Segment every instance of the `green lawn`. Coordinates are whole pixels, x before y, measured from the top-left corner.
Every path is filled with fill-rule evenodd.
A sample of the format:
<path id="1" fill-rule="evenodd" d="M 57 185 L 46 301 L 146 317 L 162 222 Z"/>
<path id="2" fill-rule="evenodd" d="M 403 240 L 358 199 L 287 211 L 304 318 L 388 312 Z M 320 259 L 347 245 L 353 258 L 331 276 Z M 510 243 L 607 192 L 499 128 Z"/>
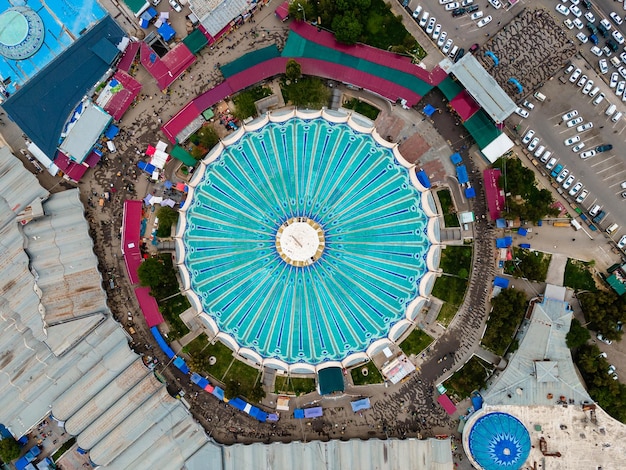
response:
<path id="1" fill-rule="evenodd" d="M 460 225 L 456 211 L 453 204 L 452 197 L 450 191 L 446 189 L 442 189 L 436 193 L 439 200 L 444 218 L 444 223 L 446 227 L 459 227 Z"/>
<path id="2" fill-rule="evenodd" d="M 444 274 L 436 279 L 433 289 L 432 295 L 442 300 L 458 307 L 462 304 L 465 292 L 467 288 L 468 281 L 465 279 L 450 275 L 446 275 Z"/>
<path id="3" fill-rule="evenodd" d="M 455 316 L 458 311 L 459 306 L 453 305 L 445 301 L 442 307 L 437 318 L 437 322 L 446 327 L 448 326 Z"/>
<path id="4" fill-rule="evenodd" d="M 380 112 L 379 109 L 367 103 L 357 99 L 353 98 L 342 105 L 346 108 L 354 110 L 354 111 L 367 117 L 373 121 L 375 120 Z"/>
<path id="5" fill-rule="evenodd" d="M 466 245 L 461 246 L 449 245 L 442 252 L 441 259 L 439 267 L 446 273 L 455 275 L 464 279 L 468 278 L 471 266 L 472 258 L 472 246 Z"/>
<path id="6" fill-rule="evenodd" d="M 170 330 L 168 334 L 170 342 L 180 338 L 190 331 L 181 319 L 180 315 L 191 306 L 187 298 L 182 294 L 159 303 L 160 309 L 170 328 Z"/>
<path id="7" fill-rule="evenodd" d="M 230 380 L 234 380 L 241 384 L 240 390 L 240 394 L 244 396 L 248 396 L 250 391 L 252 390 L 259 376 L 260 372 L 259 370 L 239 360 L 234 359 L 222 382 L 226 383 Z"/>
<path id="8" fill-rule="evenodd" d="M 586 262 L 569 258 L 565 268 L 564 285 L 575 290 L 582 290 L 597 291 L 596 283 L 595 283 L 592 271 L 593 262 Z"/>
<path id="9" fill-rule="evenodd" d="M 222 343 L 218 341 L 214 344 L 210 344 L 206 335 L 202 333 L 182 349 L 183 351 L 190 356 L 189 367 L 198 372 L 203 372 L 209 374 L 219 381 L 223 381 L 224 374 L 234 359 L 232 350 Z M 213 356 L 217 359 L 214 365 L 209 365 L 209 358 Z"/>
<path id="10" fill-rule="evenodd" d="M 233 98 L 236 108 L 234 114 L 237 118 L 242 120 L 248 117 L 256 117 L 257 113 L 256 109 L 255 102 L 272 94 L 271 88 L 257 86 L 241 92 Z"/>
<path id="11" fill-rule="evenodd" d="M 351 374 L 354 385 L 379 384 L 385 382 L 380 372 L 371 360 L 364 365 L 359 366 L 351 370 Z M 363 375 L 362 370 L 364 368 L 366 368 L 368 372 L 367 376 Z"/>
<path id="12" fill-rule="evenodd" d="M 480 390 L 484 385 L 489 375 L 493 369 L 491 365 L 487 363 L 475 356 L 471 356 L 473 357 L 457 372 L 448 380 L 444 383 L 446 388 L 460 399 L 463 399 L 470 396 L 471 392 L 475 390 Z"/>
<path id="13" fill-rule="evenodd" d="M 315 390 L 315 380 L 311 378 L 296 378 L 288 376 L 276 376 L 275 383 L 275 393 L 281 393 L 294 394 L 298 396 L 304 394 L 311 392 Z"/>
<path id="14" fill-rule="evenodd" d="M 400 345 L 401 348 L 406 355 L 410 355 L 413 354 L 417 355 L 420 353 L 433 342 L 433 338 L 419 328 L 415 328 L 408 336 Z"/>

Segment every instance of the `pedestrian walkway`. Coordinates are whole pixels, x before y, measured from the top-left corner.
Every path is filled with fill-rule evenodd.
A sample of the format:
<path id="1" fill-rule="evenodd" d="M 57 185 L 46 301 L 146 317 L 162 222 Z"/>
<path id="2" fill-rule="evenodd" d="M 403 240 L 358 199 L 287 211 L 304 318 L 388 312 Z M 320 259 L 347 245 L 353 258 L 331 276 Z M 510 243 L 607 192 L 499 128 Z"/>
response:
<path id="1" fill-rule="evenodd" d="M 559 286 L 563 286 L 565 271 L 566 263 L 567 265 L 568 256 L 563 254 L 558 254 L 556 253 L 552 255 L 546 278 L 546 283 L 555 285 Z"/>

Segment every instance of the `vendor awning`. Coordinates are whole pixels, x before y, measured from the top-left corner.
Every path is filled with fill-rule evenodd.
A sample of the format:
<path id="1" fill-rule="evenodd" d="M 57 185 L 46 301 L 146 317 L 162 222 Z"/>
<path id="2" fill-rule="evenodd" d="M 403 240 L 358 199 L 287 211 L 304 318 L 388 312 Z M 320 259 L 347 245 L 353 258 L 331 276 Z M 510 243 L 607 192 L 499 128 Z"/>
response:
<path id="1" fill-rule="evenodd" d="M 173 158 L 175 158 L 179 160 L 188 166 L 195 166 L 197 161 L 189 152 L 179 145 L 176 145 L 172 150 L 170 154 Z"/>
<path id="2" fill-rule="evenodd" d="M 444 394 L 439 396 L 437 400 L 439 404 L 443 407 L 446 412 L 450 415 L 454 414 L 457 410 L 455 405 L 454 404 L 446 394 Z"/>
<path id="3" fill-rule="evenodd" d="M 369 409 L 370 407 L 370 402 L 369 398 L 365 398 L 352 402 L 351 403 L 351 407 L 353 412 L 357 412 L 365 409 Z"/>
<path id="4" fill-rule="evenodd" d="M 304 410 L 304 417 L 307 418 L 315 418 L 323 416 L 323 412 L 322 407 L 312 407 L 314 408 L 309 408 Z"/>

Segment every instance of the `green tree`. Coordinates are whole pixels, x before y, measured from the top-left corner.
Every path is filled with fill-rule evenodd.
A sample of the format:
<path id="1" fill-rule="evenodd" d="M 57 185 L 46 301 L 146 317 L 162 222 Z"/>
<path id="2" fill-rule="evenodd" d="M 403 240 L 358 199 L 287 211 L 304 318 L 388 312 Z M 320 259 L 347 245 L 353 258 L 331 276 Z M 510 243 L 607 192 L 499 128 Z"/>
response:
<path id="1" fill-rule="evenodd" d="M 483 345 L 497 354 L 503 355 L 512 343 L 515 332 L 522 320 L 526 311 L 527 303 L 528 303 L 524 292 L 513 289 L 503 289 L 501 293 L 492 300 L 492 309 L 482 341 Z"/>
<path id="2" fill-rule="evenodd" d="M 157 212 L 157 216 L 159 219 L 159 226 L 157 232 L 157 237 L 169 237 L 171 234 L 171 226 L 176 223 L 179 217 L 179 212 L 167 206 L 164 206 L 159 208 Z"/>
<path id="3" fill-rule="evenodd" d="M 143 286 L 148 286 L 154 289 L 162 286 L 167 276 L 166 268 L 161 260 L 157 258 L 147 258 L 139 265 L 138 272 L 138 276 L 140 280 L 140 284 Z"/>
<path id="4" fill-rule="evenodd" d="M 340 15 L 335 17 L 332 22 L 332 29 L 335 33 L 335 37 L 339 42 L 350 45 L 350 44 L 354 44 L 359 40 L 363 29 L 358 17 L 353 13 L 347 12 L 343 15 Z"/>
<path id="5" fill-rule="evenodd" d="M 571 323 L 569 332 L 566 337 L 566 343 L 568 348 L 572 349 L 576 349 L 585 344 L 590 338 L 590 334 L 588 330 L 584 327 L 583 327 L 578 319 L 574 318 Z"/>
<path id="6" fill-rule="evenodd" d="M 19 443 L 15 439 L 11 438 L 3 438 L 0 442 L 0 459 L 6 463 L 10 462 L 16 459 L 20 456 L 21 450 Z"/>
<path id="7" fill-rule="evenodd" d="M 305 0 L 297 0 L 289 5 L 288 12 L 290 17 L 299 20 L 303 20 L 312 21 L 315 16 L 315 11 L 312 5 Z"/>
<path id="8" fill-rule="evenodd" d="M 590 329 L 600 332 L 607 338 L 611 340 L 617 340 L 621 339 L 623 332 L 616 329 L 618 322 L 626 322 L 626 296 L 618 296 L 612 291 L 599 291 L 597 292 L 587 292 L 578 295 L 586 321 L 589 322 Z"/>
<path id="9" fill-rule="evenodd" d="M 197 135 L 199 140 L 199 145 L 203 146 L 205 149 L 209 150 L 216 145 L 219 141 L 219 137 L 217 133 L 214 128 L 210 125 L 204 125 L 201 129 L 197 131 Z"/>
<path id="10" fill-rule="evenodd" d="M 242 387 L 239 381 L 233 379 L 229 379 L 225 384 L 224 393 L 227 398 L 232 399 L 242 394 Z"/>
<path id="11" fill-rule="evenodd" d="M 262 386 L 261 382 L 257 382 L 253 388 L 247 393 L 247 397 L 250 401 L 258 403 L 266 397 L 266 393 Z"/>
<path id="12" fill-rule="evenodd" d="M 293 81 L 301 77 L 301 66 L 297 61 L 293 59 L 289 59 L 286 64 L 286 70 L 285 74 L 288 79 Z"/>

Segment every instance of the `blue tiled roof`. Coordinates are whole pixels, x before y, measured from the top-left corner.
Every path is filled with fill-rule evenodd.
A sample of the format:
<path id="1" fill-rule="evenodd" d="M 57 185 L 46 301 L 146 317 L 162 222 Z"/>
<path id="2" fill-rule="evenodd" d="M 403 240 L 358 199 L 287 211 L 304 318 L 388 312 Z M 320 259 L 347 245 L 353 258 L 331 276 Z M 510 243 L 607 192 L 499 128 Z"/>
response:
<path id="1" fill-rule="evenodd" d="M 103 48 L 102 40 L 107 39 L 115 46 L 124 35 L 123 31 L 109 15 L 88 31 L 58 57 L 15 93 L 4 103 L 3 108 L 22 130 L 49 158 L 54 159 L 62 130 L 69 115 L 88 90 L 103 76 L 115 58 L 110 54 L 111 48 Z M 110 61 L 102 60 L 106 56 Z M 107 54 L 98 53 L 106 50 Z"/>

